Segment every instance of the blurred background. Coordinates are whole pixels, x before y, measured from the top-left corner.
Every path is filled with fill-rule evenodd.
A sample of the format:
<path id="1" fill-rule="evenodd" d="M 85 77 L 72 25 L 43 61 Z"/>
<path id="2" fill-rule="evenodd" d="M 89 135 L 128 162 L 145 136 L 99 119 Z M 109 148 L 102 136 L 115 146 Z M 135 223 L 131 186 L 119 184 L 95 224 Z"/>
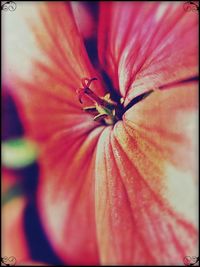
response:
<path id="1" fill-rule="evenodd" d="M 2 257 L 9 257 L 14 256 L 18 262 L 18 260 L 32 260 L 37 262 L 41 262 L 53 264 L 63 264 L 56 256 L 50 246 L 42 228 L 36 206 L 36 193 L 39 171 L 39 167 L 37 161 L 37 157 L 39 150 L 34 142 L 27 139 L 14 102 L 5 85 L 3 85 L 2 96 L 2 168 L 1 172 L 2 176 L 2 196 L 1 200 L 2 210 Z"/>

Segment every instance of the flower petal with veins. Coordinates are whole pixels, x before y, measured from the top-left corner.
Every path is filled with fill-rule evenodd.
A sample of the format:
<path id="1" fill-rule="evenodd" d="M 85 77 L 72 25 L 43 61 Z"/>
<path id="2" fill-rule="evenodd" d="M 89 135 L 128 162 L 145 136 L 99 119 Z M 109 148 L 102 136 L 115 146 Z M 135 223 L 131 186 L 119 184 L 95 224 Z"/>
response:
<path id="1" fill-rule="evenodd" d="M 198 53 L 197 42 L 193 41 L 197 38 L 198 34 L 198 13 L 191 14 L 190 12 L 185 12 L 183 6 L 183 2 L 174 2 L 173 4 L 169 2 L 135 2 L 134 4 L 130 2 L 114 2 L 106 3 L 102 2 L 100 12 L 99 35 L 99 54 L 101 63 L 111 76 L 114 83 L 115 88 L 118 89 L 124 98 L 126 95 L 125 105 L 135 96 L 147 90 L 156 88 L 172 81 L 178 81 L 198 74 L 197 64 L 198 65 L 196 54 Z M 107 22 L 109 18 L 110 23 Z"/>

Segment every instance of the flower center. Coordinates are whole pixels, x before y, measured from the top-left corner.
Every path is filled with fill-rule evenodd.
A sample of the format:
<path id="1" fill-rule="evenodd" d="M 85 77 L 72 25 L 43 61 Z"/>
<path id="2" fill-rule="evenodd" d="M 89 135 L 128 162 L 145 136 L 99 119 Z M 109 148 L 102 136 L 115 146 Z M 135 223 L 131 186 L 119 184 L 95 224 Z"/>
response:
<path id="1" fill-rule="evenodd" d="M 85 96 L 87 97 L 94 102 L 94 106 L 88 106 L 83 108 L 84 111 L 87 112 L 91 113 L 94 117 L 94 121 L 98 121 L 104 124 L 110 125 L 114 124 L 119 120 L 121 120 L 124 113 L 130 108 L 145 98 L 153 92 L 153 90 L 150 90 L 141 94 L 136 97 L 132 99 L 126 107 L 125 108 L 123 104 L 125 100 L 121 97 L 118 102 L 112 100 L 110 95 L 109 93 L 102 97 L 97 96 L 93 91 L 89 88 L 91 83 L 96 80 L 98 79 L 96 78 L 89 79 L 87 78 L 83 78 L 82 81 L 83 88 L 78 89 L 77 91 L 77 95 L 78 93 L 80 103 L 82 104 L 82 97 Z"/>
<path id="2" fill-rule="evenodd" d="M 94 106 L 88 106 L 83 108 L 84 111 L 91 113 L 94 117 L 94 121 L 98 121 L 103 123 L 109 125 L 115 124 L 118 120 L 121 120 L 123 107 L 122 108 L 123 98 L 121 98 L 121 103 L 118 104 L 118 103 L 112 100 L 109 93 L 102 97 L 97 96 L 93 91 L 89 88 L 91 83 L 96 80 L 98 79 L 96 78 L 89 79 L 85 77 L 82 81 L 83 88 L 79 88 L 81 89 L 77 91 L 79 98 L 80 103 L 82 104 L 82 97 L 85 96 L 87 97 L 94 102 Z"/>

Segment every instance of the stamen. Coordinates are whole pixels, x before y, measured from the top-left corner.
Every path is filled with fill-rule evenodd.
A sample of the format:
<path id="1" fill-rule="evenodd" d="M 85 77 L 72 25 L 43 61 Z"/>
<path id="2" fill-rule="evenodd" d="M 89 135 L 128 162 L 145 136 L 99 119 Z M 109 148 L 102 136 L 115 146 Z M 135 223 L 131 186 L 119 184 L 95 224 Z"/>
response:
<path id="1" fill-rule="evenodd" d="M 89 79 L 84 77 L 81 81 L 83 88 L 80 88 L 77 92 L 79 99 L 80 103 L 82 103 L 82 98 L 83 96 L 87 96 L 89 98 L 94 102 L 94 106 L 92 106 L 84 107 L 83 110 L 87 112 L 92 113 L 94 116 L 94 121 L 100 121 L 110 125 L 110 124 L 114 124 L 118 119 L 119 121 L 119 116 L 120 112 L 116 109 L 118 109 L 118 104 L 112 100 L 109 93 L 102 97 L 97 96 L 93 91 L 89 88 L 92 82 L 93 81 L 98 79 L 96 78 Z"/>
<path id="2" fill-rule="evenodd" d="M 93 111 L 91 112 L 96 111 L 96 106 L 87 106 L 89 107 L 84 107 L 83 110 L 88 111 Z"/>
<path id="3" fill-rule="evenodd" d="M 106 118 L 108 115 L 106 114 L 98 114 L 98 115 L 94 117 L 94 121 L 98 121 L 98 120 Z"/>
<path id="4" fill-rule="evenodd" d="M 124 106 L 125 99 L 122 97 L 117 97 L 119 98 L 115 101 L 111 98 L 111 94 L 109 93 L 106 94 L 102 97 L 100 97 L 93 92 L 90 88 L 91 83 L 96 80 L 98 79 L 96 78 L 84 78 L 80 80 L 83 87 L 76 91 L 78 95 L 79 101 L 81 104 L 82 102 L 82 97 L 85 96 L 87 97 L 94 102 L 94 105 L 85 107 L 83 107 L 83 110 L 93 115 L 94 117 L 93 116 L 94 121 L 98 121 L 102 123 L 109 125 L 114 125 L 117 121 L 122 120 L 122 118 L 125 112 L 139 102 L 143 100 L 147 97 L 154 91 L 153 89 L 143 93 L 137 96 L 131 100 L 128 104 L 129 105 Z M 181 81 L 184 82 L 189 82 L 187 81 Z M 158 89 L 162 89 L 164 88 L 160 88 Z M 113 93 L 112 96 L 113 98 Z"/>

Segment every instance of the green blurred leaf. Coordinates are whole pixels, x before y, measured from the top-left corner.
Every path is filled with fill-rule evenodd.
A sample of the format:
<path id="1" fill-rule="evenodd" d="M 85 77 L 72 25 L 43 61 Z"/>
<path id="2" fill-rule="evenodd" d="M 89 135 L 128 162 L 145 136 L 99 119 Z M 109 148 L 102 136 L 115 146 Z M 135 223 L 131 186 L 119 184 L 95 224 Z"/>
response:
<path id="1" fill-rule="evenodd" d="M 16 169 L 25 167 L 33 163 L 37 158 L 38 153 L 38 149 L 35 143 L 25 138 L 21 138 L 19 139 L 15 139 L 9 140 L 5 142 L 2 142 L 2 164 L 3 166 Z"/>

